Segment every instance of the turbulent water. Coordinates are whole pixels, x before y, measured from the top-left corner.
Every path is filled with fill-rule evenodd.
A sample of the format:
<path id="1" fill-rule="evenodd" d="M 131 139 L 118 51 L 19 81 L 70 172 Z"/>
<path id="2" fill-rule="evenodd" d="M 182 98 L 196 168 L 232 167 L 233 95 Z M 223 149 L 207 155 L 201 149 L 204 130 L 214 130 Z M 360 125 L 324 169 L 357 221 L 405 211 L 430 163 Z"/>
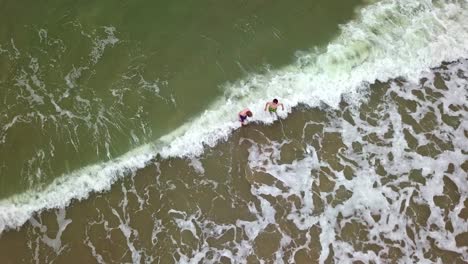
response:
<path id="1" fill-rule="evenodd" d="M 145 42 L 132 39 L 145 33 L 125 31 L 123 24 L 87 28 L 83 17 L 60 25 L 69 38 L 59 37 L 54 27 L 30 26 L 0 45 L 1 130 L 0 203 L 0 260 L 7 263 L 28 262 L 239 263 L 394 263 L 464 263 L 468 261 L 468 114 L 468 1 L 388 1 L 371 2 L 328 23 L 342 23 L 335 37 L 324 36 L 321 43 L 306 39 L 261 53 L 271 66 L 266 67 L 246 50 L 241 51 L 249 58 L 243 61 L 235 47 L 230 54 L 224 43 L 209 35 L 202 34 L 215 48 L 188 54 L 202 59 L 152 67 L 153 59 L 178 60 L 185 37 L 169 35 L 160 55 Z M 269 29 L 269 38 L 262 37 L 267 19 L 254 5 L 246 20 L 228 16 L 222 20 L 258 47 L 273 39 L 286 44 L 286 36 L 302 18 L 321 13 L 320 6 L 290 8 L 302 11 L 284 20 L 288 27 Z M 288 65 L 265 54 L 279 50 L 296 52 L 296 61 Z M 279 98 L 287 108 L 275 115 L 263 111 L 264 101 Z M 244 107 L 252 109 L 254 116 L 247 127 L 240 127 L 235 114 Z M 208 25 L 203 19 L 191 28 L 184 23 L 172 25 L 188 34 Z M 198 77 L 209 64 L 218 73 L 210 78 Z M 224 48 L 227 55 L 210 58 L 217 48 Z M 30 48 L 22 37 L 40 44 Z M 296 30 L 307 35 L 307 26 L 301 25 Z M 186 12 L 194 6 L 178 7 L 177 12 Z M 173 72 L 187 63 L 194 67 Z M 282 9 L 272 6 L 268 15 Z M 159 42 L 164 32 L 153 35 Z M 325 9 L 335 11 L 333 3 Z"/>

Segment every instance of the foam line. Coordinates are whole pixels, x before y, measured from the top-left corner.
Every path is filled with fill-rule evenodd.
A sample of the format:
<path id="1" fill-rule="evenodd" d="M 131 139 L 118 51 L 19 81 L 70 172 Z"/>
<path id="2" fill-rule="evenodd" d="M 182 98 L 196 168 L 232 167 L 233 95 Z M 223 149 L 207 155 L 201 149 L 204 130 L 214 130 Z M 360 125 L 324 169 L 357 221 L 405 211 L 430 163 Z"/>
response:
<path id="1" fill-rule="evenodd" d="M 276 97 L 286 105 L 286 111 L 278 113 L 281 118 L 285 118 L 296 105 L 318 106 L 321 102 L 337 107 L 342 95 L 359 97 L 359 89 L 376 80 L 386 81 L 390 78 L 403 77 L 414 81 L 422 73 L 444 61 L 451 61 L 468 56 L 468 1 L 440 1 L 433 3 L 429 0 L 384 0 L 362 9 L 358 18 L 342 27 L 341 34 L 321 52 L 317 51 L 300 55 L 294 64 L 262 75 L 254 74 L 245 79 L 225 86 L 226 94 L 200 115 L 171 133 L 163 137 L 155 144 L 144 145 L 114 160 L 100 164 L 89 166 L 57 179 L 42 190 L 32 190 L 0 201 L 0 233 L 7 229 L 17 228 L 24 224 L 34 213 L 45 209 L 66 207 L 74 199 L 80 200 L 88 197 L 90 193 L 108 190 L 116 180 L 145 166 L 159 153 L 163 157 L 192 157 L 202 154 L 205 146 L 213 146 L 221 140 L 227 139 L 232 131 L 240 127 L 236 114 L 242 107 L 248 107 L 254 111 L 254 122 L 268 124 L 276 120 L 273 116 L 263 111 L 264 102 Z"/>

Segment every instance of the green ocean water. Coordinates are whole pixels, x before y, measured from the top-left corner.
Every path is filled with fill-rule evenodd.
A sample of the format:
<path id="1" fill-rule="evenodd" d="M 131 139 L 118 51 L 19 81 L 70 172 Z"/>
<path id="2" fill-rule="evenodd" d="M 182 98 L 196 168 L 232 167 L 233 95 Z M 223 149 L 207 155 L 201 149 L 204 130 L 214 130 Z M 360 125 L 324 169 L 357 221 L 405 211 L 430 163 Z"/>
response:
<path id="1" fill-rule="evenodd" d="M 339 25 L 351 19 L 360 1 L 302 1 L 293 3 L 261 1 L 119 1 L 79 2 L 73 1 L 2 1 L 0 11 L 0 121 L 1 125 L 0 136 L 0 198 L 42 187 L 56 178 L 86 166 L 114 158 L 144 143 L 150 142 L 169 132 L 195 116 L 224 93 L 222 85 L 252 73 L 257 73 L 291 63 L 297 51 L 310 49 L 324 44 L 337 34 Z"/>
<path id="2" fill-rule="evenodd" d="M 0 0 L 0 263 L 408 263 L 466 263 L 468 259 L 468 114 L 468 0 L 294 1 L 156 1 L 44 2 Z M 254 112 L 246 127 L 239 124 L 237 113 L 246 106 Z M 274 114 L 264 110 L 265 102 L 277 98 L 285 105 Z"/>

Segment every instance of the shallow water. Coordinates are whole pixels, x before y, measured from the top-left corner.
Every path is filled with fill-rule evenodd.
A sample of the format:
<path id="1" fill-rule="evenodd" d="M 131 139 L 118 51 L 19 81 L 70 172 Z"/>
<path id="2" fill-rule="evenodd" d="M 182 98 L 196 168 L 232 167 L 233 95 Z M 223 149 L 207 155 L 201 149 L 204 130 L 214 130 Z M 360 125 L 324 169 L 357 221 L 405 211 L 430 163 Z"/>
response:
<path id="1" fill-rule="evenodd" d="M 327 263 L 340 262 L 463 263 L 468 261 L 467 247 L 468 189 L 467 182 L 468 160 L 467 132 L 468 60 L 447 64 L 422 75 L 419 84 L 401 79 L 370 85 L 365 96 L 358 102 L 343 98 L 337 110 L 326 105 L 316 108 L 298 107 L 286 120 L 278 120 L 270 126 L 250 125 L 235 132 L 227 141 L 207 150 L 198 158 L 186 159 L 176 158 L 155 160 L 145 168 L 115 184 L 108 193 L 92 195 L 88 200 L 73 203 L 67 210 L 52 210 L 33 217 L 21 230 L 4 233 L 0 242 L 0 252 L 4 263 L 29 262 L 59 262 L 80 263 L 84 262 L 183 263 L 271 263 Z"/>
<path id="2" fill-rule="evenodd" d="M 123 48 L 139 46 L 135 53 L 149 55 L 150 37 L 139 44 L 124 42 L 117 32 L 131 32 L 129 39 L 146 36 L 147 31 L 124 30 L 126 23 L 121 22 L 92 33 L 96 38 L 98 57 L 89 56 L 89 62 L 103 71 L 91 70 L 84 84 L 79 81 L 83 76 L 76 67 L 62 80 L 70 93 L 78 89 L 101 102 L 96 105 L 117 104 L 117 108 L 104 108 L 114 118 L 118 109 L 129 104 L 127 110 L 146 100 L 150 106 L 136 112 L 137 119 L 121 116 L 124 144 L 104 162 L 82 167 L 84 160 L 73 160 L 79 169 L 57 178 L 51 174 L 24 174 L 31 180 L 23 193 L 13 195 L 0 201 L 0 261 L 7 263 L 53 262 L 214 263 L 464 263 L 468 261 L 467 133 L 468 87 L 468 14 L 467 1 L 379 1 L 357 10 L 347 9 L 350 21 L 342 25 L 335 38 L 330 30 L 315 41 L 305 37 L 290 43 L 274 30 L 269 38 L 278 39 L 281 52 L 265 57 L 266 61 L 255 56 L 246 56 L 252 64 L 248 69 L 243 62 L 222 73 L 228 66 L 216 67 L 219 79 L 208 77 L 202 82 L 210 82 L 211 104 L 191 104 L 191 99 L 204 95 L 186 87 L 199 76 L 212 76 L 192 60 L 191 70 L 181 70 L 179 91 L 162 95 L 164 88 L 142 76 L 148 65 L 132 69 L 122 77 L 121 87 L 141 87 L 144 91 L 159 89 L 156 99 L 165 102 L 169 114 L 160 118 L 165 121 L 174 115 L 173 123 L 151 128 L 150 124 L 161 120 L 142 117 L 162 112 L 151 107 L 152 99 L 145 93 L 109 91 L 104 85 L 99 94 L 92 89 L 107 81 Z M 280 23 L 287 28 L 315 12 L 330 23 L 330 29 L 336 29 L 338 20 L 329 21 L 322 5 L 315 5 L 311 8 L 293 7 L 298 11 Z M 38 103 L 48 95 L 31 93 L 27 83 L 36 81 L 34 74 L 17 83 L 28 101 Z M 264 101 L 277 96 L 287 107 L 274 116 L 263 111 Z M 241 105 L 253 109 L 254 115 L 249 126 L 241 128 L 235 116 Z M 175 52 L 196 44 L 174 41 L 163 53 L 171 58 Z M 308 45 L 316 49 L 296 53 L 297 62 L 286 64 L 292 53 Z M 266 4 L 260 1 L 245 5 L 260 13 L 267 12 L 257 6 Z M 40 168 L 30 161 L 25 167 L 18 161 L 21 171 Z M 1 54 L 17 58 L 12 44 Z M 197 8 L 173 3 L 176 12 Z M 79 30 L 68 33 L 90 34 L 82 25 L 74 24 Z M 25 59 L 33 73 L 37 68 L 34 60 Z M 39 39 L 49 38 L 51 33 L 38 30 Z M 140 125 L 142 130 L 133 134 L 131 122 Z M 139 12 L 150 12 L 149 6 L 137 5 Z M 100 149 L 99 144 L 86 139 L 83 143 Z M 269 6 L 270 15 L 285 8 Z M 254 43 L 257 36 L 247 29 L 246 33 Z M 2 170 L 11 169 L 8 162 L 4 158 Z M 40 151 L 36 159 L 50 161 Z M 143 140 L 138 132 L 151 131 Z M 226 25 L 231 25 L 236 16 L 226 19 Z M 105 129 L 94 126 L 95 131 L 106 134 Z M 7 94 L 4 100 L 13 100 L 15 94 Z M 2 189 L 7 179 L 2 172 Z M 213 49 L 207 49 L 204 57 L 213 53 Z M 329 3 L 330 10 L 341 6 Z M 260 23 L 266 32 L 272 28 Z M 155 63 L 145 56 L 144 63 Z M 225 63 L 232 63 L 233 59 L 227 56 Z M 219 4 L 226 10 L 235 7 Z M 127 6 L 128 14 L 137 11 Z M 56 151 L 51 145 L 43 150 Z M 193 25 L 204 29 L 205 23 Z M 220 58 L 210 58 L 213 65 Z M 154 40 L 162 38 L 156 31 Z M 105 56 L 115 48 L 113 56 Z M 96 7 L 95 13 L 106 10 Z M 74 148 L 73 140 L 66 146 Z M 65 111 L 58 116 L 71 114 Z"/>
<path id="3" fill-rule="evenodd" d="M 41 189 L 55 179 L 90 165 L 114 159 L 134 148 L 153 141 L 175 129 L 203 110 L 225 91 L 219 85 L 242 78 L 248 72 L 261 72 L 267 67 L 275 68 L 292 62 L 296 50 L 305 50 L 325 43 L 338 33 L 338 25 L 351 19 L 360 1 L 299 1 L 295 5 L 257 1 L 199 1 L 191 3 L 184 1 L 140 1 L 127 2 L 103 1 L 94 4 L 53 1 L 45 5 L 36 1 L 2 1 L 0 13 L 0 100 L 3 104 L 0 113 L 0 152 L 2 183 L 0 187 L 0 199 L 29 190 Z"/>

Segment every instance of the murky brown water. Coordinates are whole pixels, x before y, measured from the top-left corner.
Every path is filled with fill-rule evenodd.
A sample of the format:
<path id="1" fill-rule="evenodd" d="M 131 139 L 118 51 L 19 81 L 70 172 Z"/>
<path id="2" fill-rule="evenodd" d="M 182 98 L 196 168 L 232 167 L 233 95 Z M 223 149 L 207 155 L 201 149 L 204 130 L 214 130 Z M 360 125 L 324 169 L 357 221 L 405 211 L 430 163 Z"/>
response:
<path id="1" fill-rule="evenodd" d="M 468 62 L 464 60 L 441 66 L 421 76 L 419 83 L 399 79 L 371 85 L 361 93 L 366 95 L 358 101 L 345 95 L 338 109 L 323 105 L 317 108 L 297 107 L 287 119 L 280 119 L 270 126 L 251 124 L 235 131 L 229 139 L 212 148 L 206 148 L 205 153 L 196 159 L 158 158 L 145 168 L 113 185 L 109 192 L 93 195 L 88 199 L 59 210 L 52 210 L 36 215 L 18 231 L 4 232 L 0 240 L 0 258 L 3 263 L 236 263 L 466 263 L 468 259 L 468 187 L 467 183 L 468 125 Z"/>

